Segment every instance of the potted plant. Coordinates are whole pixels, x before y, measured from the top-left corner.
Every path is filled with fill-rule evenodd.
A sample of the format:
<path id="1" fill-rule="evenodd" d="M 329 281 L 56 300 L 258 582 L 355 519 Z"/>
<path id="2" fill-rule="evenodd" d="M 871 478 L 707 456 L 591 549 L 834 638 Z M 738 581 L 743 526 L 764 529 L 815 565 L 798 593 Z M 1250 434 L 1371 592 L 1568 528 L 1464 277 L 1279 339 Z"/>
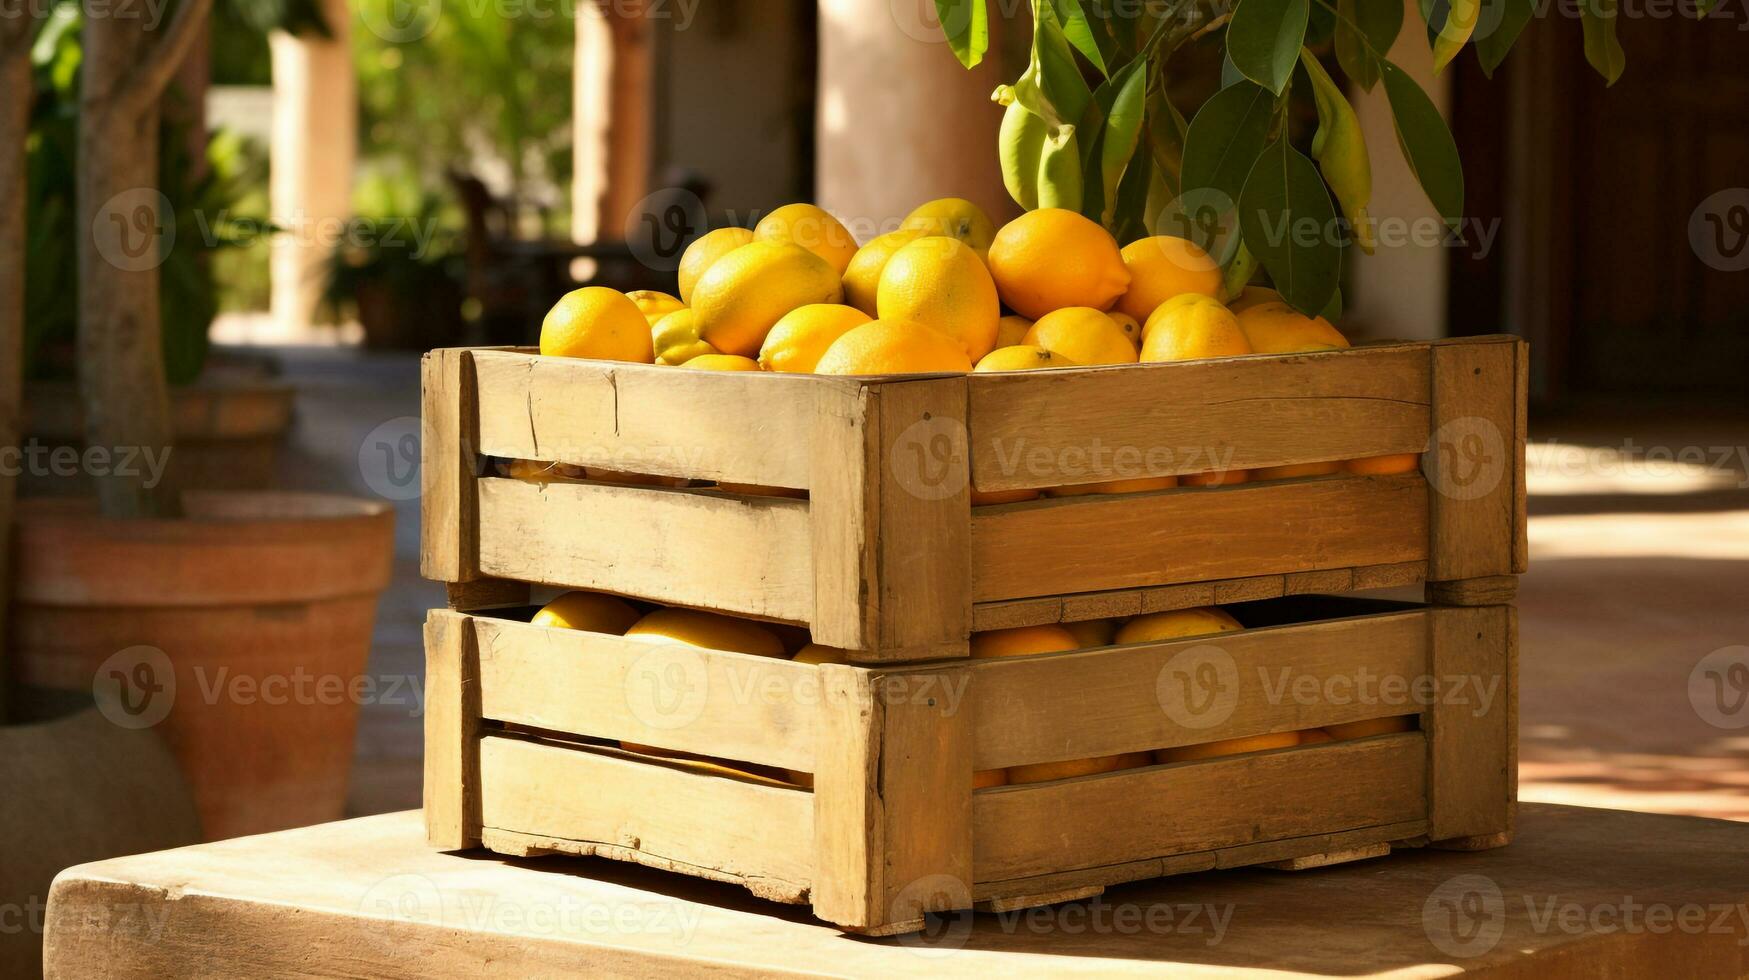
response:
<path id="1" fill-rule="evenodd" d="M 169 80 L 197 37 L 212 0 L 186 0 L 159 30 L 142 18 L 98 17 L 84 23 L 79 66 L 76 195 L 77 343 L 74 349 L 85 449 L 79 463 L 96 489 L 96 499 L 23 500 L 16 505 L 9 666 L 16 684 L 93 696 L 119 726 L 150 727 L 163 736 L 191 787 L 204 834 L 212 839 L 333 819 L 342 815 L 364 665 L 378 596 L 389 580 L 393 517 L 385 504 L 326 495 L 215 491 L 199 486 L 178 457 L 161 302 L 166 261 L 181 245 L 171 243 L 159 163 L 159 104 Z M 0 129 L 0 147 L 22 147 L 24 118 L 11 106 Z M 21 233 L 11 227 L 0 254 L 9 276 L 19 273 Z M 10 308 L 3 332 L 8 351 L 18 351 L 22 314 Z M 23 187 L 15 180 L 6 185 L 12 216 Z M 7 363 L 7 384 L 16 385 L 17 359 Z"/>
<path id="2" fill-rule="evenodd" d="M 441 202 L 433 196 L 423 196 L 414 215 L 378 218 L 373 224 L 386 232 L 364 243 L 341 248 L 331 259 L 322 305 L 338 321 L 348 310 L 355 314 L 363 330 L 364 344 L 368 349 L 421 351 L 461 343 L 466 326 L 461 310 L 465 298 L 463 260 L 453 247 L 453 236 L 445 234 L 428 241 L 398 231 L 402 229 L 438 230 Z"/>

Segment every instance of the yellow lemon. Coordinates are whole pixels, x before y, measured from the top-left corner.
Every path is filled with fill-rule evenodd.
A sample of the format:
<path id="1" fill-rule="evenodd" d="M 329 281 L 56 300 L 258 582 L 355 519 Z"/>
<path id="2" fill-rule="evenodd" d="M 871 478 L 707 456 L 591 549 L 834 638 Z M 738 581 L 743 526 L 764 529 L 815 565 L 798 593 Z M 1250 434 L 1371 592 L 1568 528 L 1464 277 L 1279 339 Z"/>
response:
<path id="1" fill-rule="evenodd" d="M 721 353 L 700 338 L 696 313 L 692 309 L 682 308 L 657 319 L 652 328 L 652 337 L 656 363 L 666 365 L 680 365 L 692 358 L 704 354 Z"/>
<path id="2" fill-rule="evenodd" d="M 1127 314 L 1113 310 L 1105 314 L 1120 328 L 1133 347 L 1139 350 L 1142 342 L 1142 325 L 1136 319 Z"/>
<path id="3" fill-rule="evenodd" d="M 1123 248 L 1121 254 L 1131 278 L 1127 291 L 1117 302 L 1116 309 L 1139 321 L 1145 321 L 1163 303 L 1176 296 L 1189 293 L 1218 298 L 1222 285 L 1221 268 L 1208 253 L 1189 240 L 1172 236 L 1154 236 L 1133 242 Z"/>
<path id="4" fill-rule="evenodd" d="M 968 245 L 955 239 L 928 235 L 902 246 L 890 259 L 882 273 L 877 293 L 878 318 L 915 321 L 960 340 L 970 360 L 980 360 L 994 346 L 1001 309 L 995 286 L 986 265 Z"/>
<path id="5" fill-rule="evenodd" d="M 845 303 L 858 309 L 872 317 L 877 314 L 877 294 L 881 274 L 890 259 L 900 248 L 921 236 L 921 232 L 914 229 L 902 229 L 878 236 L 858 250 L 842 277 Z"/>
<path id="6" fill-rule="evenodd" d="M 780 319 L 767 335 L 759 353 L 758 362 L 764 370 L 788 373 L 812 373 L 821 357 L 834 341 L 853 328 L 871 322 L 869 315 L 851 306 L 834 304 L 812 304 L 793 310 Z"/>
<path id="7" fill-rule="evenodd" d="M 1131 619 L 1120 628 L 1116 635 L 1116 643 L 1123 644 L 1164 640 L 1242 630 L 1243 628 L 1231 615 L 1216 607 L 1197 607 L 1142 615 Z"/>
<path id="8" fill-rule="evenodd" d="M 1323 317 L 1306 317 L 1286 304 L 1266 302 L 1246 307 L 1236 315 L 1236 319 L 1254 352 L 1262 354 L 1294 353 L 1347 348 L 1351 344 Z"/>
<path id="9" fill-rule="evenodd" d="M 585 591 L 572 591 L 561 595 L 541 608 L 530 621 L 535 625 L 618 635 L 622 635 L 641 618 L 641 613 L 625 601 L 613 596 Z"/>
<path id="10" fill-rule="evenodd" d="M 514 459 L 497 464 L 501 476 L 532 483 L 563 482 L 579 482 L 587 478 L 587 472 L 585 468 L 559 463 L 552 463 L 523 459 Z"/>
<path id="11" fill-rule="evenodd" d="M 626 637 L 644 642 L 675 644 L 780 658 L 788 656 L 781 641 L 775 633 L 760 624 L 715 613 L 681 608 L 666 608 L 654 611 L 642 617 L 625 632 Z"/>
<path id="12" fill-rule="evenodd" d="M 983 631 L 972 634 L 970 641 L 970 657 L 975 658 L 992 658 L 1074 650 L 1078 648 L 1074 635 L 1059 625 L 1040 625 Z"/>
<path id="13" fill-rule="evenodd" d="M 1255 468 L 1251 473 L 1252 478 L 1260 481 L 1275 480 L 1330 475 L 1341 471 L 1343 467 L 1342 461 L 1322 461 L 1314 462 Z"/>
<path id="14" fill-rule="evenodd" d="M 914 209 L 901 224 L 901 229 L 915 230 L 922 234 L 949 237 L 963 242 L 981 255 L 987 253 L 997 231 L 988 216 L 975 203 L 959 198 L 944 198 L 928 202 Z"/>
<path id="15" fill-rule="evenodd" d="M 703 354 L 690 358 L 680 366 L 686 369 L 736 372 L 749 371 L 755 372 L 760 370 L 758 362 L 745 356 L 716 353 L 717 354 Z"/>
<path id="16" fill-rule="evenodd" d="M 1202 487 L 1244 484 L 1250 479 L 1250 471 L 1246 469 L 1230 469 L 1226 470 L 1181 475 L 1179 479 L 1182 486 L 1191 487 Z"/>
<path id="17" fill-rule="evenodd" d="M 851 329 L 831 344 L 816 366 L 816 373 L 832 375 L 871 375 L 917 373 L 969 373 L 972 366 L 961 343 L 956 339 L 918 323 L 901 320 L 877 320 Z"/>
<path id="18" fill-rule="evenodd" d="M 1101 311 L 1090 307 L 1071 307 L 1053 311 L 1039 318 L 1024 338 L 1024 342 L 1063 355 L 1076 364 L 1093 365 L 1136 363 L 1137 351 L 1118 324 Z"/>
<path id="19" fill-rule="evenodd" d="M 1404 454 L 1392 454 L 1345 460 L 1342 467 L 1348 472 L 1360 475 L 1392 475 L 1413 472 L 1419 468 L 1421 458 L 1419 454 L 1408 453 Z"/>
<path id="20" fill-rule="evenodd" d="M 686 307 L 677 297 L 655 290 L 636 290 L 626 294 L 627 298 L 631 299 L 652 326 L 665 315 Z"/>
<path id="21" fill-rule="evenodd" d="M 1131 279 L 1115 241 L 1100 225 L 1073 211 L 1057 208 L 1044 208 L 1026 213 L 1007 224 L 997 233 L 989 251 L 988 264 L 1003 302 L 1015 312 L 1034 320 L 1056 309 L 1080 306 L 1108 310 L 1128 288 Z"/>
<path id="22" fill-rule="evenodd" d="M 1144 326 L 1144 340 L 1139 359 L 1144 362 L 1180 361 L 1251 353 L 1251 348 L 1234 315 L 1217 301 L 1200 297 L 1190 301 L 1171 301 L 1162 305 Z"/>
<path id="23" fill-rule="evenodd" d="M 1330 742 L 1334 741 L 1333 737 L 1322 728 L 1303 729 L 1298 732 L 1300 745 L 1317 744 Z"/>
<path id="24" fill-rule="evenodd" d="M 980 506 L 1019 502 L 1036 499 L 1041 495 L 1038 489 L 1017 489 L 985 491 L 973 486 L 970 490 L 970 502 L 972 506 Z"/>
<path id="25" fill-rule="evenodd" d="M 1300 744 L 1301 737 L 1298 731 L 1282 732 L 1233 738 L 1204 743 L 1162 749 L 1155 752 L 1155 760 L 1161 764 L 1198 760 L 1295 746 Z"/>
<path id="26" fill-rule="evenodd" d="M 691 303 L 691 295 L 698 281 L 715 261 L 734 250 L 753 241 L 755 236 L 752 230 L 738 227 L 730 227 L 713 230 L 693 241 L 684 251 L 678 270 L 679 297 L 683 303 Z"/>
<path id="27" fill-rule="evenodd" d="M 1004 315 L 999 320 L 995 348 L 1007 347 L 1021 345 L 1026 334 L 1033 325 L 1033 320 L 1016 315 Z"/>
<path id="28" fill-rule="evenodd" d="M 1159 477 L 1129 478 L 1083 484 L 1054 487 L 1047 490 L 1047 495 L 1053 497 L 1070 497 L 1074 496 L 1134 493 L 1174 488 L 1179 484 L 1175 476 L 1161 476 Z"/>
<path id="29" fill-rule="evenodd" d="M 1115 771 L 1138 764 L 1145 765 L 1147 753 L 1115 755 L 1097 758 L 1014 766 L 1007 769 L 1007 783 L 1012 784 L 1028 784 Z"/>
<path id="30" fill-rule="evenodd" d="M 843 295 L 839 275 L 825 260 L 797 245 L 759 241 L 741 247 L 715 261 L 694 288 L 692 307 L 697 314 L 700 337 L 722 353 L 756 356 L 767 333 L 787 312 L 812 303 L 838 303 Z"/>
<path id="31" fill-rule="evenodd" d="M 808 643 L 791 658 L 797 662 L 811 664 L 839 664 L 848 662 L 848 657 L 843 649 L 823 645 L 816 643 Z"/>
<path id="32" fill-rule="evenodd" d="M 984 356 L 975 366 L 974 371 L 979 372 L 1013 371 L 1022 370 L 1071 367 L 1076 366 L 1074 362 L 1062 355 L 1036 346 L 1019 345 L 999 348 Z"/>
<path id="33" fill-rule="evenodd" d="M 1092 648 L 1110 645 L 1114 642 L 1118 625 L 1115 619 L 1098 619 L 1059 624 L 1074 636 L 1079 648 Z"/>
<path id="34" fill-rule="evenodd" d="M 540 352 L 544 355 L 648 363 L 654 360 L 650 325 L 635 303 L 621 292 L 607 287 L 592 286 L 570 291 L 552 307 L 543 321 L 540 339 Z"/>
<path id="35" fill-rule="evenodd" d="M 858 250 L 854 236 L 830 213 L 813 204 L 797 203 L 779 207 L 765 216 L 754 228 L 755 240 L 797 245 L 808 250 L 829 264 L 838 276 L 842 277 Z"/>
<path id="36" fill-rule="evenodd" d="M 1247 308 L 1269 302 L 1279 303 L 1284 301 L 1279 292 L 1271 288 L 1259 286 L 1244 286 L 1241 291 L 1239 296 L 1233 298 L 1227 305 L 1236 314 Z"/>

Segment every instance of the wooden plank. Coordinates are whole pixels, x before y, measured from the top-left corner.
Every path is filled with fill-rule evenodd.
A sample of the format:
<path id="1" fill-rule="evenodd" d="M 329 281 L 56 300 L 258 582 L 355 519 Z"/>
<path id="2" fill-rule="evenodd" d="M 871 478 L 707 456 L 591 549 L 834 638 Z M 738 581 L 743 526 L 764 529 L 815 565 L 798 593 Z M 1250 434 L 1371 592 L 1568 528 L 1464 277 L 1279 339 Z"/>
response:
<path id="1" fill-rule="evenodd" d="M 1516 598 L 1518 579 L 1514 574 L 1452 581 L 1428 582 L 1426 591 L 1427 601 L 1433 604 L 1467 606 L 1492 605 L 1503 605 L 1512 603 Z"/>
<path id="2" fill-rule="evenodd" d="M 1431 348 L 1433 406 L 1432 444 L 1422 463 L 1429 486 L 1429 578 L 1435 582 L 1513 573 L 1517 525 L 1518 448 L 1516 434 L 1517 344 L 1438 344 Z"/>
<path id="3" fill-rule="evenodd" d="M 889 933 L 915 927 L 926 912 L 972 906 L 972 809 L 970 719 L 963 698 L 968 680 L 965 666 L 923 671 L 880 671 L 830 664 L 820 666 L 823 689 L 836 710 L 822 713 L 820 759 L 815 788 L 816 852 L 815 915 L 841 925 Z"/>
<path id="4" fill-rule="evenodd" d="M 1117 864 L 1163 856 L 1415 820 L 1425 812 L 1427 749 L 1422 734 L 1417 732 L 1098 775 L 1042 784 L 1002 787 L 979 793 L 973 798 L 974 862 L 979 880 L 997 880 Z M 1067 814 L 1098 814 L 1097 819 L 1068 821 Z"/>
<path id="5" fill-rule="evenodd" d="M 820 388 L 844 387 L 852 382 L 817 376 L 674 371 L 670 368 L 494 351 L 473 354 L 478 383 L 480 452 L 495 456 L 599 466 L 621 471 L 806 489 L 813 473 L 813 404 Z"/>
<path id="6" fill-rule="evenodd" d="M 1265 862 L 1259 866 L 1274 870 L 1299 871 L 1319 869 L 1361 860 L 1366 860 L 1389 855 L 1391 851 L 1390 843 L 1379 842 L 1356 847 L 1333 851 L 1308 854 L 1280 861 Z"/>
<path id="7" fill-rule="evenodd" d="M 1493 834 L 1509 829 L 1514 792 L 1515 766 L 1510 766 L 1515 738 L 1511 721 L 1516 684 L 1509 671 L 1509 607 L 1438 607 L 1428 610 L 1433 675 L 1440 680 L 1443 694 L 1423 715 L 1429 755 L 1428 834 L 1432 840 Z"/>
<path id="8" fill-rule="evenodd" d="M 742 886 L 758 898 L 791 904 L 807 904 L 809 891 L 805 884 L 755 876 L 749 877 L 728 873 L 709 866 L 698 865 L 624 846 L 513 832 L 494 828 L 485 828 L 482 833 L 482 845 L 493 852 L 519 858 L 540 857 L 556 854 L 584 857 L 597 857 L 637 864 L 659 870 Z"/>
<path id="9" fill-rule="evenodd" d="M 1080 759 L 1413 713 L 1420 709 L 1408 684 L 1428 673 L 1427 611 L 1415 610 L 1040 656 L 983 660 L 972 663 L 973 767 L 979 769 Z"/>
<path id="10" fill-rule="evenodd" d="M 472 581 L 446 583 L 446 600 L 449 609 L 460 611 L 469 611 L 482 609 L 514 607 L 529 605 L 531 600 L 531 588 L 528 583 L 494 578 L 483 578 Z"/>
<path id="11" fill-rule="evenodd" d="M 423 810 L 428 838 L 432 846 L 446 850 L 464 849 L 479 844 L 481 830 L 479 768 L 480 695 L 478 665 L 471 631 L 462 615 L 444 610 L 430 611 L 424 629 L 426 660 L 424 720 Z"/>
<path id="12" fill-rule="evenodd" d="M 813 876 L 812 857 L 804 843 L 813 837 L 812 794 L 574 747 L 548 745 L 502 734 L 481 739 L 480 768 L 483 825 L 489 828 L 569 841 L 606 845 L 656 856 L 673 865 L 704 867 L 741 880 L 773 879 L 796 889 L 808 889 Z"/>
<path id="13" fill-rule="evenodd" d="M 814 610 L 808 501 L 780 498 L 744 498 L 667 489 L 590 484 L 539 484 L 504 478 L 478 480 L 480 569 L 484 574 L 571 588 L 594 589 L 674 604 L 697 606 L 775 620 L 806 622 Z"/>
<path id="14" fill-rule="evenodd" d="M 1427 560 L 1415 561 L 1354 568 L 1354 591 L 1360 591 L 1401 587 L 1420 584 L 1427 580 Z"/>
<path id="15" fill-rule="evenodd" d="M 421 572 L 426 578 L 447 582 L 465 581 L 478 577 L 476 535 L 477 508 L 474 496 L 476 413 L 473 398 L 473 366 L 469 351 L 443 348 L 429 352 L 422 359 L 421 472 Z"/>
<path id="16" fill-rule="evenodd" d="M 1526 452 L 1528 433 L 1528 410 L 1530 358 L 1530 344 L 1520 341 L 1514 345 L 1516 365 L 1514 399 L 1514 442 L 1510 459 L 1515 471 L 1514 490 L 1514 529 L 1512 543 L 1512 573 L 1521 574 L 1528 570 L 1529 556 L 1528 533 L 1528 502 Z"/>
<path id="17" fill-rule="evenodd" d="M 643 642 L 627 638 L 472 616 L 467 623 L 476 637 L 481 687 L 480 711 L 483 718 L 597 738 L 621 740 L 694 754 L 812 772 L 815 764 L 815 725 L 820 706 L 819 672 L 811 665 L 743 654 Z"/>
<path id="18" fill-rule="evenodd" d="M 1411 344 L 1312 354 L 1227 358 L 1103 369 L 968 376 L 974 485 L 985 490 L 1060 486 L 1115 479 L 1203 472 L 1424 451 L 1427 447 L 1429 399 L 1426 345 Z"/>
<path id="19" fill-rule="evenodd" d="M 879 415 L 876 459 L 886 462 L 869 475 L 878 501 L 878 533 L 876 537 L 876 580 L 869 596 L 875 607 L 874 659 L 911 660 L 966 656 L 971 617 L 969 537 L 970 509 L 966 454 L 966 399 L 964 378 L 953 377 L 883 383 L 874 389 Z"/>
<path id="20" fill-rule="evenodd" d="M 851 389 L 835 389 L 819 398 L 812 441 L 816 449 L 810 481 L 810 515 L 814 600 L 810 629 L 815 642 L 847 650 L 868 650 L 879 646 L 878 625 L 870 598 L 875 595 L 878 572 L 877 547 L 879 525 L 878 488 L 872 476 L 881 470 L 878 440 L 879 415 L 868 386 Z"/>
<path id="21" fill-rule="evenodd" d="M 1130 495 L 1064 498 L 980 509 L 970 518 L 974 601 L 989 601 L 1421 560 L 1427 556 L 1427 485 L 1417 473 L 1380 477 L 1341 476 L 1213 488 L 1182 489 Z"/>

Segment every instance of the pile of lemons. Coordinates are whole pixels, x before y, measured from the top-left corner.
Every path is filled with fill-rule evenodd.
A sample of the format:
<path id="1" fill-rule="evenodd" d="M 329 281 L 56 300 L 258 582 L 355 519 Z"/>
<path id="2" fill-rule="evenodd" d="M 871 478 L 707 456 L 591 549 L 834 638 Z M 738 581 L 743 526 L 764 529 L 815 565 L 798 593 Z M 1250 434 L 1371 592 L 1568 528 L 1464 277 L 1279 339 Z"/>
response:
<path id="1" fill-rule="evenodd" d="M 679 297 L 649 290 L 628 294 L 602 287 L 585 287 L 562 297 L 542 323 L 542 354 L 673 365 L 695 369 L 862 375 L 1023 370 L 1338 349 L 1349 343 L 1328 321 L 1294 312 L 1272 289 L 1248 288 L 1226 303 L 1219 263 L 1191 241 L 1169 236 L 1145 237 L 1122 248 L 1098 223 L 1069 210 L 1046 208 L 1025 213 L 998 230 L 979 207 L 961 198 L 927 202 L 908 215 L 897 229 L 860 246 L 840 221 L 813 204 L 790 204 L 770 212 L 753 229 L 725 228 L 706 233 L 686 248 L 678 273 Z"/>
<path id="2" fill-rule="evenodd" d="M 805 629 L 756 622 L 702 610 L 661 607 L 647 610 L 615 596 L 582 590 L 563 594 L 539 610 L 531 620 L 535 625 L 621 636 L 634 641 L 733 652 L 815 665 L 848 662 L 844 651 L 812 642 Z M 1024 656 L 1202 636 L 1244 630 L 1238 620 L 1219 607 L 1199 607 L 1147 614 L 1122 620 L 1105 619 L 984 631 L 972 634 L 969 653 L 973 659 Z M 1044 782 L 1160 764 L 1175 763 L 1414 730 L 1416 716 L 1403 715 L 1302 730 L 1293 730 L 1093 758 L 983 770 L 974 773 L 973 788 Z M 621 742 L 621 749 L 675 761 L 702 771 L 776 784 L 813 786 L 812 774 L 670 751 L 637 743 Z"/>

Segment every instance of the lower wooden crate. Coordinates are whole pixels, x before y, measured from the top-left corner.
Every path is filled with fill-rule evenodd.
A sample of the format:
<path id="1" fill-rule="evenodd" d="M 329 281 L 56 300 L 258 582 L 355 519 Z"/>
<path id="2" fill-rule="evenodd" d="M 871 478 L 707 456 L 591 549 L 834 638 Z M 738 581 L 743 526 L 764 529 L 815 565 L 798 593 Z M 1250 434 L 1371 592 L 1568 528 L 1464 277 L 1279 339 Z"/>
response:
<path id="1" fill-rule="evenodd" d="M 447 849 L 482 845 L 499 853 L 597 855 L 740 884 L 764 898 L 811 905 L 816 915 L 853 931 L 882 934 L 918 928 L 927 912 L 969 907 L 1011 908 L 1091 894 L 1110 884 L 1168 874 L 1283 861 L 1305 866 L 1378 853 L 1381 846 L 1448 841 L 1459 847 L 1495 846 L 1509 838 L 1515 797 L 1515 616 L 1511 606 L 1424 607 L 1319 598 L 1335 618 L 1281 622 L 1235 633 L 998 660 L 877 667 L 804 664 L 538 627 L 506 618 L 434 610 L 428 623 L 426 815 L 432 842 Z M 1418 730 L 973 791 L 973 770 L 1092 757 L 1410 713 L 1418 715 Z M 1441 691 L 1410 708 L 1332 696 L 1284 697 L 1283 670 L 1315 677 L 1430 679 Z M 1185 717 L 1162 680 L 1214 650 L 1234 701 L 1213 721 Z M 618 741 L 814 774 L 814 789 L 732 777 L 617 746 Z"/>

